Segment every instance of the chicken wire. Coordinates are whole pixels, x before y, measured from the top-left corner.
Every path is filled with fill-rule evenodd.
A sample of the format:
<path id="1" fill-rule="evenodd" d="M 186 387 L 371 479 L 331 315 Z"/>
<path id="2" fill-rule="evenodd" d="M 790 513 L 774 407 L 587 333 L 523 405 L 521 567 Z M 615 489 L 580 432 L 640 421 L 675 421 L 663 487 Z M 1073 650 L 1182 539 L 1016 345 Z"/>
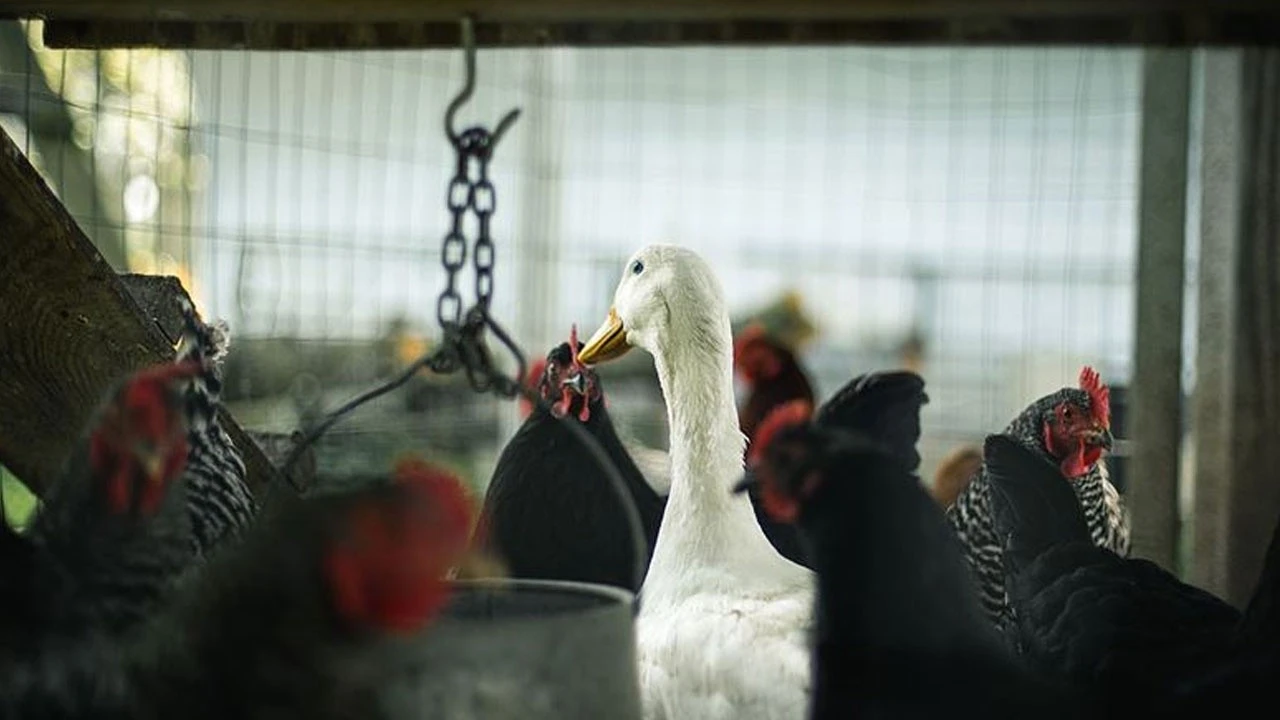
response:
<path id="1" fill-rule="evenodd" d="M 1133 344 L 1140 51 L 1123 49 L 907 49 L 765 48 L 481 50 L 476 95 L 462 112 L 462 121 L 492 123 L 512 105 L 525 110 L 491 163 L 498 194 L 494 312 L 535 358 L 565 338 L 571 322 L 588 334 L 603 317 L 625 257 L 648 241 L 673 241 L 695 248 L 717 268 L 736 318 L 794 289 L 818 332 L 801 356 L 823 398 L 858 372 L 902 366 L 902 343 L 918 338 L 931 402 L 923 411 L 922 477 L 952 448 L 1000 428 L 1034 397 L 1074 381 L 1081 364 L 1094 364 L 1112 384 L 1127 385 Z M 461 52 L 51 51 L 40 46 L 37 24 L 2 37 L 32 40 L 24 62 L 6 49 L 4 123 L 117 268 L 180 275 L 206 314 L 227 318 L 234 332 L 228 396 L 233 413 L 250 428 L 288 430 L 317 416 L 426 347 L 432 339 L 451 152 L 443 134 L 441 114 L 463 81 Z M 518 423 L 515 408 L 424 380 L 415 390 L 377 402 L 335 427 L 321 446 L 322 464 L 374 463 L 400 450 L 442 450 L 485 482 L 496 452 Z M 620 422 L 656 444 L 663 443 L 661 400 L 650 386 L 607 385 Z M 48 117 L 65 118 L 61 132 L 42 128 Z"/>

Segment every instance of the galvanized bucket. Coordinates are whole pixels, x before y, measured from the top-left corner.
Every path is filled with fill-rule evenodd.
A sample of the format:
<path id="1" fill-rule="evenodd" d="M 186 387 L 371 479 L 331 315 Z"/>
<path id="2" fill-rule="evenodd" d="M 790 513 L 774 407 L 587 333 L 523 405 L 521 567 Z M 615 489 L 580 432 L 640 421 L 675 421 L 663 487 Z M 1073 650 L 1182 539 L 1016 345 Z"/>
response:
<path id="1" fill-rule="evenodd" d="M 381 697 L 388 716 L 396 718 L 562 720 L 576 718 L 608 718 L 612 720 L 640 720 L 641 714 L 635 646 L 633 595 L 621 589 L 597 584 L 536 580 L 455 580 L 454 595 L 443 617 L 428 627 L 420 640 L 413 641 L 411 673 L 387 686 Z"/>

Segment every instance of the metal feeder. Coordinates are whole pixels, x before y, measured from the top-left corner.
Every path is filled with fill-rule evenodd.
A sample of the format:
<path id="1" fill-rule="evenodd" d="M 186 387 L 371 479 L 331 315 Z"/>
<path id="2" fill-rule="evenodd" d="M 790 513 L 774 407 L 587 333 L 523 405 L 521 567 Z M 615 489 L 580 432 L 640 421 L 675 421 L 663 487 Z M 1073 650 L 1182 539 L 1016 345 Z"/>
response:
<path id="1" fill-rule="evenodd" d="M 442 617 L 412 643 L 413 664 L 408 676 L 392 682 L 381 697 L 392 717 L 558 720 L 569 718 L 609 718 L 613 720 L 641 720 L 632 593 L 599 584 L 522 579 L 454 581 L 454 595 Z"/>

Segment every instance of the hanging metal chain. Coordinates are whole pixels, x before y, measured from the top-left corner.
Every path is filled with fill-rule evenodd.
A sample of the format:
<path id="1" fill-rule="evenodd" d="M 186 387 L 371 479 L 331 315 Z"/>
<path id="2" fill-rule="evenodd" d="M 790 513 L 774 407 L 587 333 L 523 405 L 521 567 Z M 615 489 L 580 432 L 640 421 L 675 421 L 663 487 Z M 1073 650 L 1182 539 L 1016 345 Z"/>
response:
<path id="1" fill-rule="evenodd" d="M 446 331 L 461 324 L 462 302 L 457 286 L 457 274 L 464 266 L 468 252 L 464 226 L 466 214 L 470 211 L 476 218 L 478 228 L 472 255 L 475 277 L 476 305 L 487 312 L 492 299 L 495 252 L 491 231 L 491 220 L 496 208 L 496 191 L 489 177 L 488 167 L 496 137 L 485 128 L 477 126 L 470 128 L 457 137 L 451 137 L 456 153 L 455 172 L 448 187 L 446 202 L 451 218 L 451 224 L 442 244 L 441 261 L 446 274 L 446 285 L 437 301 L 437 318 L 442 330 Z"/>
<path id="2" fill-rule="evenodd" d="M 455 152 L 455 172 L 449 184 L 446 201 L 451 223 L 442 243 L 441 262 L 446 276 L 445 287 L 437 301 L 437 319 L 443 334 L 438 348 L 418 359 L 396 377 L 378 385 L 331 412 L 296 444 L 281 468 L 283 476 L 298 490 L 302 492 L 292 470 L 304 451 L 340 419 L 364 403 L 400 387 L 425 367 L 438 374 L 447 374 L 463 368 L 474 391 L 495 393 L 510 398 L 521 394 L 543 412 L 551 413 L 550 403 L 522 382 L 526 371 L 525 358 L 512 337 L 490 315 L 496 254 L 490 224 L 497 207 L 496 191 L 489 177 L 489 165 L 496 145 L 520 114 L 518 108 L 507 113 L 491 131 L 478 125 L 459 133 L 454 130 L 454 116 L 475 90 L 475 42 L 473 17 L 464 17 L 461 27 L 466 67 L 464 87 L 445 110 L 445 132 Z M 626 518 L 634 553 L 634 579 L 639 584 L 645 573 L 645 543 L 638 513 L 620 473 L 598 441 L 575 420 L 568 416 L 559 418 L 566 430 L 584 446 L 606 476 Z M 463 303 L 458 288 L 458 275 L 466 263 L 468 248 L 464 225 L 468 210 L 476 216 L 477 233 L 471 254 L 475 275 L 475 303 L 463 316 Z M 515 376 L 505 375 L 495 366 L 485 340 L 485 333 L 491 333 L 516 362 Z"/>
<path id="3" fill-rule="evenodd" d="M 436 312 L 442 336 L 437 348 L 414 362 L 400 374 L 343 404 L 305 434 L 293 449 L 281 469 L 292 484 L 292 469 L 304 451 L 337 421 L 361 405 L 405 384 L 424 367 L 439 375 L 465 369 L 471 387 L 478 392 L 494 392 L 509 398 L 521 392 L 526 363 L 515 341 L 489 314 L 494 284 L 495 249 L 490 222 L 498 203 L 495 189 L 489 177 L 489 163 L 499 140 L 519 116 L 519 109 L 510 110 L 491 131 L 479 124 L 457 133 L 454 121 L 457 112 L 469 99 L 475 88 L 475 42 L 472 18 L 465 18 L 461 26 L 466 70 L 464 87 L 448 106 L 444 120 L 446 135 L 455 152 L 455 170 L 447 190 L 446 203 L 451 222 L 441 247 L 441 263 L 445 272 L 445 287 L 438 298 Z M 464 223 L 468 210 L 476 216 L 477 236 L 470 253 L 475 271 L 475 303 L 465 314 L 457 279 L 469 255 Z M 485 340 L 486 331 L 491 332 L 515 361 L 518 370 L 513 378 L 502 373 L 494 364 Z"/>
<path id="4" fill-rule="evenodd" d="M 458 273 L 465 264 L 467 252 L 466 240 L 463 234 L 463 223 L 469 202 L 468 198 L 470 187 L 466 177 L 466 158 L 459 155 L 457 170 L 448 188 L 447 205 L 451 216 L 451 226 L 443 242 L 441 253 L 441 261 L 445 271 L 446 283 L 437 303 L 437 319 L 440 327 L 444 330 L 458 326 L 461 320 L 462 302 L 456 286 Z"/>

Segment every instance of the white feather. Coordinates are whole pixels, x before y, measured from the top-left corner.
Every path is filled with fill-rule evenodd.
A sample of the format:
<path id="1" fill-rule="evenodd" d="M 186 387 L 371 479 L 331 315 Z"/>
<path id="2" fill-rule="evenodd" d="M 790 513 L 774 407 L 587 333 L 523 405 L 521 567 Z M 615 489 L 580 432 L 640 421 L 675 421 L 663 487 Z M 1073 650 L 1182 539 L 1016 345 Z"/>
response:
<path id="1" fill-rule="evenodd" d="M 747 496 L 731 494 L 731 487 L 742 474 L 745 439 L 739 429 L 734 398 L 730 325 L 722 288 L 707 264 L 692 251 L 667 244 L 644 247 L 629 260 L 613 302 L 629 343 L 653 354 L 667 407 L 670 432 L 670 494 L 643 591 L 636 635 L 646 718 L 690 720 L 800 718 L 806 714 L 810 684 L 808 630 L 812 622 L 813 574 L 779 555 L 762 532 Z"/>

